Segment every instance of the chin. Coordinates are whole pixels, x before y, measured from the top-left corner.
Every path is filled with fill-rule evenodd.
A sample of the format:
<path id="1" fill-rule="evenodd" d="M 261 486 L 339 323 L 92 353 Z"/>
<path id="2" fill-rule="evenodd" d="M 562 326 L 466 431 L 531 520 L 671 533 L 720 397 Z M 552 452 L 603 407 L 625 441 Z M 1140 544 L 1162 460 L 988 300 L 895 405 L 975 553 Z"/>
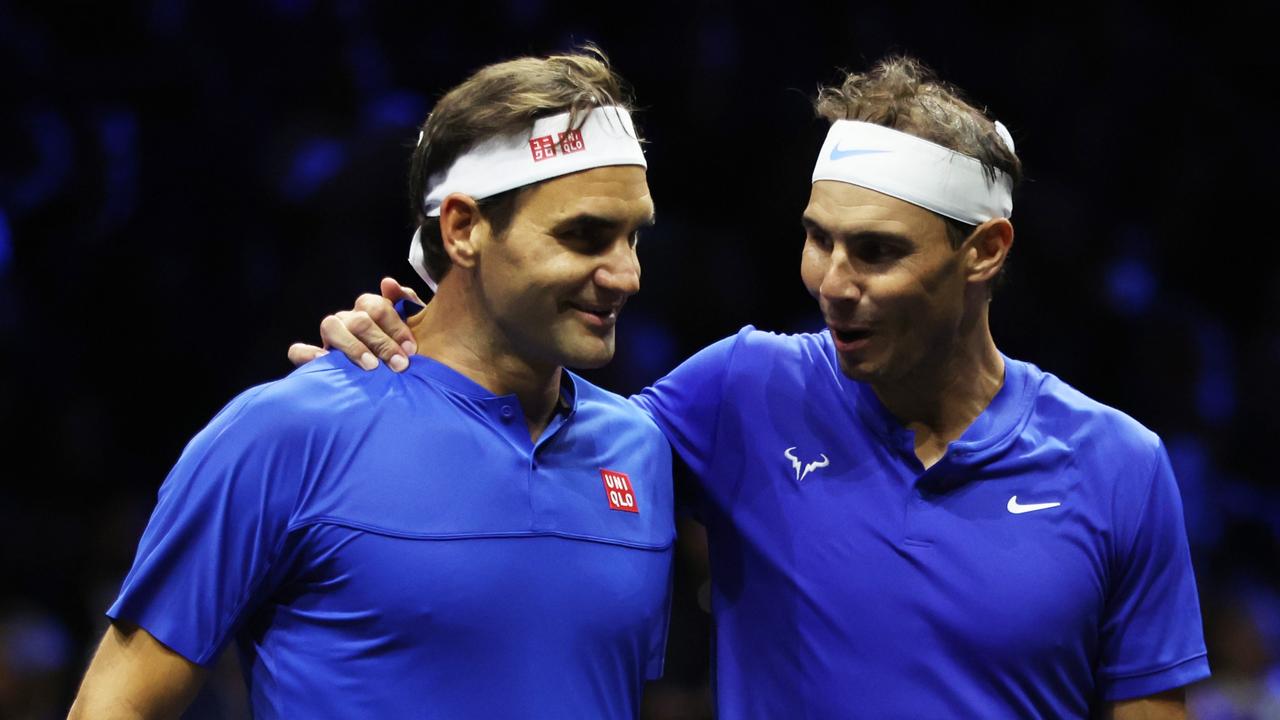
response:
<path id="1" fill-rule="evenodd" d="M 879 376 L 878 368 L 872 363 L 864 359 L 854 361 L 842 355 L 837 355 L 841 371 L 847 377 L 860 382 L 871 383 Z"/>
<path id="2" fill-rule="evenodd" d="M 582 354 L 567 358 L 563 365 L 570 368 L 575 369 L 589 370 L 596 369 L 606 366 L 612 359 L 613 353 L 611 352 L 606 354 Z"/>
<path id="3" fill-rule="evenodd" d="M 594 338 L 590 340 L 574 343 L 574 347 L 565 348 L 562 354 L 564 366 L 576 369 L 597 369 L 605 366 L 612 360 L 615 353 L 615 344 L 612 335 L 606 338 Z"/>

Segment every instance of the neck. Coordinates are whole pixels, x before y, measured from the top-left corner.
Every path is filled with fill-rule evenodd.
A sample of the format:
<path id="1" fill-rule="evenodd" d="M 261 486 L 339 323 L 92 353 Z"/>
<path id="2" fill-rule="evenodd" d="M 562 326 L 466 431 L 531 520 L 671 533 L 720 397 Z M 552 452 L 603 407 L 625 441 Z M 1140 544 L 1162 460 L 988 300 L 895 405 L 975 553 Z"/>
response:
<path id="1" fill-rule="evenodd" d="M 871 384 L 873 389 L 886 408 L 907 427 L 916 432 L 918 452 L 925 445 L 941 446 L 944 453 L 946 444 L 957 439 L 987 407 L 1004 383 L 1004 363 L 991 335 L 985 305 L 970 326 L 962 330 L 945 351 L 932 353 L 937 360 L 926 359 L 901 376 Z M 935 454 L 928 451 L 921 453 L 922 457 Z"/>
<path id="2" fill-rule="evenodd" d="M 420 353 L 457 371 L 496 395 L 517 395 L 532 437 L 535 442 L 549 423 L 558 402 L 562 369 L 559 365 L 535 362 L 521 356 L 506 342 L 470 292 L 464 277 L 447 277 L 424 311 L 415 318 L 412 328 Z"/>

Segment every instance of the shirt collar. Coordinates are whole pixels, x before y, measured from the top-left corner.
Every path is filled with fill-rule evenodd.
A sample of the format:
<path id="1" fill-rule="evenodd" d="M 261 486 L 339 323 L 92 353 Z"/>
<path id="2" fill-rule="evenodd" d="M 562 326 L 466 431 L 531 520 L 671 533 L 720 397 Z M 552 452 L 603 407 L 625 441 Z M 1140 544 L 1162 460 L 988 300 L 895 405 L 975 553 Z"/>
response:
<path id="1" fill-rule="evenodd" d="M 1005 368 L 1003 383 L 990 403 L 957 440 L 950 444 L 945 461 L 952 465 L 969 465 L 980 464 L 996 456 L 1014 441 L 1029 419 L 1035 395 L 1031 366 L 1001 354 Z M 828 333 L 824 332 L 828 353 L 847 397 L 851 398 L 858 414 L 874 432 L 899 451 L 914 457 L 914 433 L 902 425 L 883 404 L 869 384 L 851 379 L 840 370 L 838 357 Z"/>
<path id="2" fill-rule="evenodd" d="M 455 369 L 432 358 L 420 355 L 412 355 L 407 372 L 441 386 L 455 393 L 479 400 L 502 399 L 517 399 L 514 394 L 498 396 Z M 570 415 L 576 410 L 578 397 L 577 386 L 578 378 L 566 369 L 562 369 L 559 392 L 556 410 L 557 414 Z"/>

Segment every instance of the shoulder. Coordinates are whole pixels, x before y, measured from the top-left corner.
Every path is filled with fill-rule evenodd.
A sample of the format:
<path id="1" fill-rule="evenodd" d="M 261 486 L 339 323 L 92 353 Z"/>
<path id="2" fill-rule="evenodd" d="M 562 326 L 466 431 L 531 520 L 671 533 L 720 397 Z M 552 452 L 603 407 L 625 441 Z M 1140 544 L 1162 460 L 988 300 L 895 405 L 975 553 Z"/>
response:
<path id="1" fill-rule="evenodd" d="M 829 335 L 826 331 L 807 333 L 779 333 L 759 330 L 747 325 L 735 337 L 736 345 L 732 361 L 727 370 L 734 380 L 733 385 L 738 393 L 760 392 L 769 397 L 800 392 L 832 382 L 839 382 L 840 370 Z"/>
<path id="2" fill-rule="evenodd" d="M 1027 368 L 1029 381 L 1037 385 L 1031 427 L 1033 432 L 1043 435 L 1045 439 L 1066 443 L 1075 453 L 1112 465 L 1140 462 L 1150 469 L 1162 451 L 1162 444 L 1157 434 L 1126 413 L 1090 397 L 1055 375 L 1028 363 L 1022 363 Z"/>
<path id="3" fill-rule="evenodd" d="M 1072 503 L 1092 527 L 1104 530 L 1103 536 L 1118 558 L 1131 550 L 1150 511 L 1163 522 L 1181 517 L 1177 485 L 1168 456 L 1158 435 L 1128 414 L 1092 398 L 1056 376 L 1029 365 L 1028 379 L 1035 384 L 1032 413 L 1020 437 L 1020 458 L 1035 473 L 1073 498 Z M 1173 499 L 1168 505 L 1159 499 Z"/>
<path id="4" fill-rule="evenodd" d="M 835 368 L 830 350 L 830 340 L 826 331 L 810 333 L 781 333 L 761 330 L 747 324 L 734 335 L 721 340 L 704 351 L 717 351 L 723 355 L 725 368 L 738 373 L 757 374 L 764 370 L 774 370 L 791 368 L 811 372 L 814 367 Z"/>
<path id="5" fill-rule="evenodd" d="M 161 493 L 183 498 L 197 492 L 211 498 L 231 494 L 244 503 L 269 502 L 274 510 L 294 518 L 304 510 L 335 500 L 335 492 L 368 475 L 352 474 L 351 469 L 371 460 L 394 464 L 403 458 L 402 441 L 414 418 L 435 418 L 421 409 L 436 396 L 422 390 L 423 380 L 384 368 L 366 372 L 336 353 L 316 360 L 275 381 L 249 388 L 231 401 L 188 442 L 162 487 Z M 420 433 L 431 441 L 433 433 Z M 326 493 L 311 492 L 326 487 Z"/>
<path id="6" fill-rule="evenodd" d="M 745 352 L 757 355 L 782 359 L 800 359 L 826 356 L 829 344 L 829 337 L 825 331 L 806 333 L 782 333 L 760 330 L 748 324 L 740 330 L 734 337 L 739 352 Z"/>
<path id="7" fill-rule="evenodd" d="M 366 371 L 356 366 L 338 353 L 332 353 L 304 365 L 285 377 L 250 390 L 253 395 L 248 405 L 254 412 L 307 422 L 338 420 L 373 411 L 383 401 L 402 392 L 408 375 L 394 372 L 381 363 L 376 370 Z"/>
<path id="8" fill-rule="evenodd" d="M 612 432 L 629 431 L 650 441 L 666 444 L 666 439 L 651 416 L 625 397 L 604 389 L 588 381 L 576 374 L 566 370 L 572 379 L 576 396 L 575 422 L 579 424 L 588 424 L 601 429 L 610 428 Z"/>
<path id="9" fill-rule="evenodd" d="M 311 362 L 280 379 L 249 388 L 230 401 L 192 441 L 193 447 L 211 443 L 263 447 L 286 440 L 298 440 L 366 423 L 376 411 L 380 401 L 395 393 L 402 380 L 385 367 L 365 372 L 334 353 Z"/>
<path id="10" fill-rule="evenodd" d="M 160 498 L 200 506 L 197 497 L 214 504 L 233 497 L 238 507 L 263 503 L 288 517 L 299 490 L 325 463 L 313 462 L 342 447 L 343 429 L 367 421 L 372 402 L 370 388 L 376 387 L 376 379 L 358 377 L 327 356 L 313 362 L 280 379 L 249 388 L 230 401 L 215 417 L 189 441 L 161 488 Z"/>
<path id="11" fill-rule="evenodd" d="M 726 395 L 778 390 L 785 386 L 789 392 L 816 376 L 838 372 L 826 333 L 786 334 L 762 331 L 748 324 L 733 335 L 724 338 L 700 350 L 635 398 L 638 403 L 658 413 L 664 407 L 681 406 L 683 412 L 693 406 L 716 407 Z"/>

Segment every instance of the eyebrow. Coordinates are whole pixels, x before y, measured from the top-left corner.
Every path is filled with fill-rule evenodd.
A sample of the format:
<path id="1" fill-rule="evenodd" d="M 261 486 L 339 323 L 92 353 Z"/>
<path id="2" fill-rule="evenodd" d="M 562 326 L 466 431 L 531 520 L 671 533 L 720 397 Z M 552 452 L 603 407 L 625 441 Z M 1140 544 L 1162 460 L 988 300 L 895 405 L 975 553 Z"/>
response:
<path id="1" fill-rule="evenodd" d="M 874 240 L 896 244 L 912 244 L 911 238 L 902 234 L 884 231 L 866 230 L 861 230 L 850 232 L 833 231 L 827 228 L 817 221 L 807 216 L 802 216 L 801 223 L 806 230 L 820 232 L 824 234 L 838 236 L 847 241 L 852 240 Z"/>
<path id="2" fill-rule="evenodd" d="M 562 232 L 569 229 L 575 229 L 607 231 L 617 229 L 625 224 L 617 219 L 588 213 L 581 213 L 564 219 L 553 226 L 552 232 Z M 656 213 L 652 213 L 638 224 L 638 229 L 652 227 L 656 222 Z"/>

